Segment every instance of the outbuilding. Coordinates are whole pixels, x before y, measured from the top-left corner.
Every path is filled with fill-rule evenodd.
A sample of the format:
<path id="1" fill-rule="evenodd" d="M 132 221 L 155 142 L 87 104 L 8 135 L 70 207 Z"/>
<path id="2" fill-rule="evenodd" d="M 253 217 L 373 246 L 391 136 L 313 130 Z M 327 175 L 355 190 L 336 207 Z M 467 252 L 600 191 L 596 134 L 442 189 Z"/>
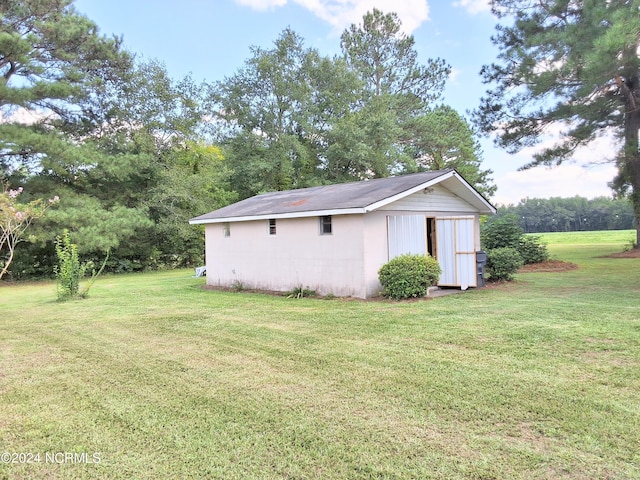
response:
<path id="1" fill-rule="evenodd" d="M 477 286 L 476 252 L 480 250 L 479 216 L 494 214 L 497 210 L 455 170 L 447 169 L 364 181 L 261 194 L 191 219 L 189 223 L 205 225 L 206 283 L 212 286 L 247 288 L 274 291 L 290 291 L 300 287 L 314 290 L 321 295 L 349 296 L 367 298 L 379 295 L 381 288 L 378 278 L 378 269 L 392 258 L 405 253 L 429 254 L 437 259 L 442 269 L 439 285 L 464 289 Z"/>

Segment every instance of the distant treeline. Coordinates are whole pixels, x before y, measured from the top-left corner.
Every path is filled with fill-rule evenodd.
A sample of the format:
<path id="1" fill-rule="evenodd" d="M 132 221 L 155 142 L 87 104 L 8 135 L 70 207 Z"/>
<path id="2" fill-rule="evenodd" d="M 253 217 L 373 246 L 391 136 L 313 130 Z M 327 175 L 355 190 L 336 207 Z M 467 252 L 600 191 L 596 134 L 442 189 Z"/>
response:
<path id="1" fill-rule="evenodd" d="M 519 219 L 520 225 L 527 233 L 538 232 L 632 229 L 635 228 L 633 211 L 632 206 L 628 199 L 615 199 L 607 197 L 600 197 L 592 199 L 576 196 L 572 198 L 552 198 L 548 199 L 528 198 L 520 201 L 518 205 L 503 206 L 498 209 L 498 215 L 516 215 Z"/>

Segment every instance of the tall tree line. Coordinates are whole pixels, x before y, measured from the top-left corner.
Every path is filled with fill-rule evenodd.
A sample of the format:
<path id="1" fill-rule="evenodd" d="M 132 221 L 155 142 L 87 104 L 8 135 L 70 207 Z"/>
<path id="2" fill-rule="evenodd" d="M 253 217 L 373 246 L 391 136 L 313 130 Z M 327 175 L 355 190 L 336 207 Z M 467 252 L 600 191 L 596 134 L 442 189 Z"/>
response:
<path id="1" fill-rule="evenodd" d="M 403 34 L 398 16 L 375 10 L 365 15 L 361 24 L 351 26 L 341 36 L 342 56 L 323 57 L 316 49 L 305 47 L 303 38 L 288 28 L 276 39 L 271 49 L 255 48 L 241 70 L 212 86 L 212 111 L 216 117 L 220 142 L 225 146 L 232 175 L 232 188 L 243 198 L 262 192 L 365 179 L 435 169 L 456 168 L 483 194 L 490 196 L 496 191 L 490 177 L 491 171 L 481 169 L 482 153 L 471 126 L 455 110 L 439 103 L 450 69 L 443 59 L 429 59 L 424 66 L 418 62 L 413 37 Z"/>
<path id="2" fill-rule="evenodd" d="M 19 245 L 11 269 L 14 278 L 51 274 L 54 260 L 54 239 L 67 228 L 83 257 L 100 260 L 110 251 L 110 269 L 116 271 L 191 264 L 202 261 L 202 234 L 185 223 L 195 212 L 223 206 L 235 198 L 228 185 L 222 150 L 206 142 L 203 123 L 208 85 L 195 83 L 189 76 L 177 82 L 169 77 L 163 65 L 157 61 L 141 62 L 123 48 L 122 38 L 102 36 L 95 24 L 75 10 L 70 0 L 9 0 L 0 4 L 0 180 L 11 187 L 22 187 L 24 199 L 59 197 L 60 202 L 30 229 L 29 242 Z M 0 262 L 5 262 L 4 252 L 0 252 Z M 22 121 L 27 113 L 31 121 Z"/>
<path id="3" fill-rule="evenodd" d="M 98 26 L 75 10 L 72 0 L 10 0 L 0 3 L 0 179 L 9 188 L 23 187 L 24 201 L 57 196 L 61 200 L 30 229 L 29 241 L 19 245 L 11 270 L 14 278 L 51 274 L 54 257 L 54 238 L 67 228 L 83 257 L 99 260 L 110 250 L 109 270 L 117 271 L 192 265 L 202 262 L 203 230 L 188 225 L 189 218 L 259 192 L 364 179 L 441 168 L 458 168 L 472 184 L 488 196 L 494 191 L 489 170 L 481 170 L 481 152 L 469 124 L 456 111 L 439 103 L 449 68 L 441 58 L 419 65 L 413 38 L 402 33 L 398 17 L 375 10 L 344 32 L 341 41 L 344 54 L 328 58 L 305 46 L 302 37 L 287 28 L 269 48 L 254 47 L 243 68 L 219 83 L 194 82 L 192 78 L 171 79 L 161 61 L 140 61 L 124 48 L 122 38 L 101 36 Z M 441 123 L 448 125 L 442 130 L 432 126 Z"/>

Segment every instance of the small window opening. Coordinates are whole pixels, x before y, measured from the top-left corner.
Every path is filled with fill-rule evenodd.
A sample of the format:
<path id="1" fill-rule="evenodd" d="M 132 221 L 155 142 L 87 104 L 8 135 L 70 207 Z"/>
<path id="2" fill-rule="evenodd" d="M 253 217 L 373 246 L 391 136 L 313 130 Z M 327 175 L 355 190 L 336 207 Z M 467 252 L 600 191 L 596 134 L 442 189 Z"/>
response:
<path id="1" fill-rule="evenodd" d="M 276 235 L 276 219 L 269 219 L 269 235 Z"/>
<path id="2" fill-rule="evenodd" d="M 230 237 L 230 223 L 224 223 L 223 226 L 223 233 L 224 237 Z"/>
<path id="3" fill-rule="evenodd" d="M 330 216 L 323 216 L 321 217 L 320 218 L 320 234 L 323 235 L 332 234 L 332 217 Z"/>

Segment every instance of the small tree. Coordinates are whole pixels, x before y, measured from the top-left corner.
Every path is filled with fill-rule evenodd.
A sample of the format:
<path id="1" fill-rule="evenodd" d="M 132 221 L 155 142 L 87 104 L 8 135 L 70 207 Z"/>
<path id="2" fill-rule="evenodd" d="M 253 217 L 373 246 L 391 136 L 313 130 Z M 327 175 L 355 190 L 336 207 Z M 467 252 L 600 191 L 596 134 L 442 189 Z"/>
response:
<path id="1" fill-rule="evenodd" d="M 79 296 L 79 288 L 81 279 L 85 276 L 88 264 L 81 264 L 79 259 L 77 245 L 71 242 L 69 231 L 65 229 L 62 236 L 56 239 L 56 253 L 58 260 L 58 265 L 54 267 L 54 271 L 58 284 L 57 294 L 60 301 Z"/>
<path id="2" fill-rule="evenodd" d="M 5 184 L 0 194 L 0 253 L 3 257 L 0 257 L 0 280 L 7 273 L 14 256 L 16 245 L 23 240 L 24 234 L 34 220 L 42 217 L 49 206 L 55 203 L 59 200 L 57 196 L 49 200 L 48 205 L 39 199 L 25 204 L 18 203 L 16 199 L 22 194 L 24 188 L 20 187 L 15 190 L 11 189 Z"/>
<path id="3" fill-rule="evenodd" d="M 427 255 L 409 254 L 405 254 L 394 258 L 380 268 L 379 273 L 379 279 L 384 289 L 385 295 L 395 299 L 401 299 L 425 296 L 429 287 L 437 282 L 441 273 L 441 269 L 437 260 L 432 257 Z"/>
<path id="4" fill-rule="evenodd" d="M 104 269 L 109 257 L 109 251 L 108 251 L 100 269 L 96 272 L 94 269 L 89 281 L 82 291 L 80 288 L 80 282 L 85 276 L 87 270 L 93 266 L 93 262 L 81 263 L 79 258 L 77 245 L 71 242 L 69 231 L 66 228 L 63 232 L 63 236 L 56 239 L 56 253 L 58 260 L 58 265 L 54 267 L 54 271 L 58 284 L 57 292 L 58 300 L 62 301 L 74 298 L 86 298 L 92 285 Z"/>
<path id="5" fill-rule="evenodd" d="M 531 264 L 544 262 L 549 259 L 549 254 L 545 244 L 541 243 L 540 236 L 525 235 L 519 240 L 518 251 L 522 258 L 524 264 Z"/>

